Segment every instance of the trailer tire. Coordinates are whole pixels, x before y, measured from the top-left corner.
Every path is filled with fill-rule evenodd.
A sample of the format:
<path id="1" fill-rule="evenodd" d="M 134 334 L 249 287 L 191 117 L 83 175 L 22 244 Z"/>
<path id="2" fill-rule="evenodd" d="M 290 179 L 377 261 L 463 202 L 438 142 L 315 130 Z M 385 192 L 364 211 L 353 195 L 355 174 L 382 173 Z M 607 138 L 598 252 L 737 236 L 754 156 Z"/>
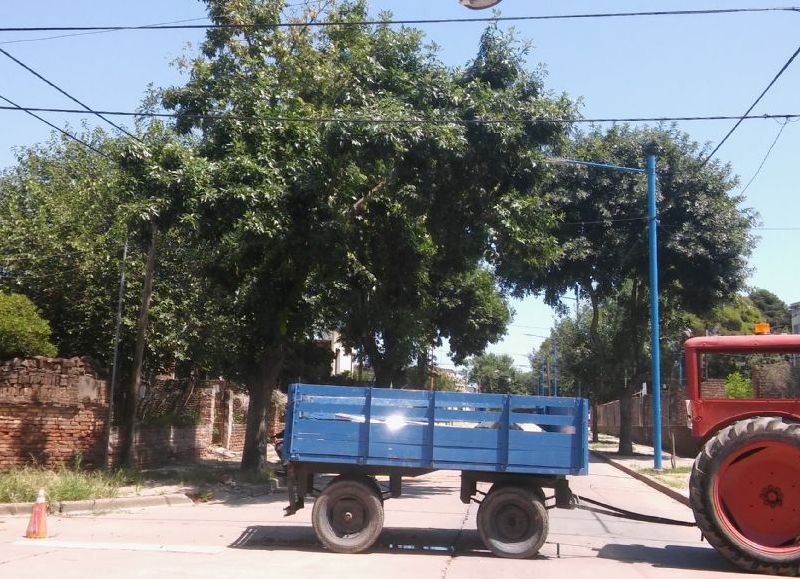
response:
<path id="1" fill-rule="evenodd" d="M 496 555 L 505 558 L 530 558 L 536 555 L 546 540 L 548 529 L 548 512 L 535 490 L 526 487 L 505 485 L 501 485 L 493 488 L 480 505 L 477 516 L 478 531 L 486 547 Z"/>
<path id="2" fill-rule="evenodd" d="M 787 576 L 800 576 L 800 463 L 800 424 L 775 416 L 752 418 L 738 421 L 723 429 L 707 442 L 695 461 L 690 480 L 690 499 L 696 522 L 708 542 L 727 559 L 741 568 L 753 572 Z"/>
<path id="3" fill-rule="evenodd" d="M 384 513 L 381 499 L 368 480 L 357 480 L 350 478 L 343 478 L 331 482 L 315 500 L 312 511 L 312 524 L 317 537 L 325 547 L 332 551 L 340 553 L 358 553 L 367 550 L 376 542 L 383 528 Z"/>

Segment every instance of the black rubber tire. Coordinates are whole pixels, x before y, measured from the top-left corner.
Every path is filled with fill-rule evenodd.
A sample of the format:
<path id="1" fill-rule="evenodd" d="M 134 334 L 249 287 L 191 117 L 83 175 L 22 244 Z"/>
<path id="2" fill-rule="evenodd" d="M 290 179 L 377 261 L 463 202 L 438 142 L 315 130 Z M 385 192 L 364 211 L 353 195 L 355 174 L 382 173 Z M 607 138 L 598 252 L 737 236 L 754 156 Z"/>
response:
<path id="1" fill-rule="evenodd" d="M 532 486 L 528 487 L 521 487 L 524 488 L 528 488 L 534 492 L 536 496 L 540 499 L 542 503 L 545 503 L 546 497 L 544 490 L 538 486 Z M 510 482 L 500 482 L 498 483 L 493 483 L 487 495 L 501 488 L 512 486 L 521 486 Z"/>
<path id="2" fill-rule="evenodd" d="M 725 514 L 719 512 L 713 497 L 715 482 L 720 475 L 727 459 L 739 451 L 744 451 L 745 447 L 762 442 L 778 442 L 800 448 L 800 424 L 778 417 L 756 417 L 735 422 L 719 432 L 705 444 L 695 461 L 690 479 L 690 500 L 695 519 L 706 540 L 721 554 L 738 567 L 751 572 L 787 576 L 800 576 L 800 552 L 785 554 L 771 552 L 767 549 L 760 549 L 736 536 L 723 521 Z"/>
<path id="3" fill-rule="evenodd" d="M 312 525 L 319 540 L 329 550 L 339 553 L 358 553 L 367 550 L 376 542 L 383 528 L 384 513 L 381 499 L 368 478 L 364 477 L 363 481 L 350 478 L 340 478 L 331 482 L 315 500 L 312 511 Z"/>
<path id="4" fill-rule="evenodd" d="M 547 510 L 534 488 L 501 484 L 492 488 L 482 502 L 477 513 L 477 525 L 479 533 L 486 547 L 499 557 L 521 559 L 534 557 L 539 551 L 546 540 L 549 526 Z"/>

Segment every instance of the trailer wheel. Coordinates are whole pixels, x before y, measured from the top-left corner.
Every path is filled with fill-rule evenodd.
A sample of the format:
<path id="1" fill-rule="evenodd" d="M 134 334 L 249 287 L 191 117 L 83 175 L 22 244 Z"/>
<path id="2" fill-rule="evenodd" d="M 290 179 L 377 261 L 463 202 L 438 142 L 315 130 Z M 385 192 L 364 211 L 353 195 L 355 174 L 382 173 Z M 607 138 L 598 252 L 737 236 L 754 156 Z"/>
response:
<path id="1" fill-rule="evenodd" d="M 480 505 L 477 516 L 478 531 L 486 547 L 498 556 L 508 558 L 529 558 L 536 555 L 545 541 L 548 531 L 548 513 L 543 503 L 533 489 L 517 486 L 502 485 L 493 488 Z"/>
<path id="2" fill-rule="evenodd" d="M 800 575 L 800 425 L 779 417 L 759 417 L 739 421 L 725 428 L 707 442 L 695 462 L 690 481 L 690 497 L 695 519 L 704 536 L 715 549 L 737 566 L 750 571 L 790 576 Z"/>
<path id="3" fill-rule="evenodd" d="M 331 481 L 315 501 L 312 510 L 312 525 L 318 538 L 327 549 L 340 553 L 358 553 L 369 549 L 380 535 L 383 525 L 384 514 L 381 500 L 369 482 L 347 478 Z"/>

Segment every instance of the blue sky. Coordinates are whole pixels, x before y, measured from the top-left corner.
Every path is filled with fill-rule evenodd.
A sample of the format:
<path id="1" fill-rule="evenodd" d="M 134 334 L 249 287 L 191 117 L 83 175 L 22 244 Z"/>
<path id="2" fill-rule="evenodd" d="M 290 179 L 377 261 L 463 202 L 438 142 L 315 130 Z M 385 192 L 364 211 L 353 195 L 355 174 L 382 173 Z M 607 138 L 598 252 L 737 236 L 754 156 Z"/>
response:
<path id="1" fill-rule="evenodd" d="M 743 113 L 799 45 L 800 13 L 753 14 L 527 22 L 514 24 L 521 36 L 533 42 L 530 66 L 545 65 L 549 90 L 582 99 L 584 117 L 680 116 Z M 129 31 L 36 40 L 59 33 L 0 33 L 1 47 L 92 107 L 108 110 L 135 110 L 150 83 L 161 87 L 181 80 L 171 62 L 202 39 L 201 31 Z M 800 146 L 800 123 L 789 123 L 747 192 L 745 205 L 760 212 L 763 223 L 751 261 L 751 285 L 768 289 L 787 302 L 800 301 L 793 251 L 800 238 L 799 226 L 800 205 L 793 166 Z M 31 0 L 0 4 L 0 21 L 5 26 L 138 25 L 204 18 L 204 3 L 194 0 L 115 2 L 96 0 Z M 701 1 L 504 0 L 500 6 L 503 16 L 649 10 L 755 7 L 774 7 L 782 4 L 760 0 L 719 2 Z M 730 163 L 744 186 L 757 171 L 784 121 L 745 121 L 716 157 Z M 525 355 L 542 340 L 525 334 L 546 335 L 554 314 L 534 298 L 515 303 L 517 315 L 506 339 L 490 351 L 511 353 L 519 365 L 525 364 Z M 0 94 L 25 106 L 72 107 L 72 103 L 0 54 Z M 429 38 L 441 47 L 442 60 L 452 66 L 464 64 L 474 55 L 483 24 L 438 24 L 423 27 Z M 14 164 L 14 148 L 46 140 L 51 129 L 22 113 L 0 111 L 0 168 Z M 465 10 L 454 0 L 372 0 L 373 10 L 392 10 L 397 19 L 432 18 L 461 18 L 490 14 Z M 753 113 L 800 114 L 800 58 L 784 74 Z M 679 126 L 699 142 L 717 143 L 732 125 L 731 121 L 683 122 Z M 96 125 L 98 119 L 46 114 L 47 119 L 60 126 Z"/>

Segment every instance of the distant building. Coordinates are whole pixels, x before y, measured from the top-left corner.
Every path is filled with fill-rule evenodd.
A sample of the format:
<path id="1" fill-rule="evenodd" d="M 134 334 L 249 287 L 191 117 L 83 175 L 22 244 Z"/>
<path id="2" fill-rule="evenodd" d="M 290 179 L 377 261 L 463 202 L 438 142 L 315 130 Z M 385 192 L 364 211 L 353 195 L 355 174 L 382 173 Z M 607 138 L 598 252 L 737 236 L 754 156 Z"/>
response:
<path id="1" fill-rule="evenodd" d="M 316 342 L 321 346 L 331 351 L 333 358 L 331 366 L 331 371 L 332 375 L 338 375 L 346 372 L 353 373 L 355 366 L 353 356 L 346 351 L 340 340 L 340 334 L 336 331 L 323 332 Z"/>
<path id="2" fill-rule="evenodd" d="M 800 334 L 800 302 L 796 302 L 790 305 L 791 313 L 792 333 L 796 334 Z"/>

